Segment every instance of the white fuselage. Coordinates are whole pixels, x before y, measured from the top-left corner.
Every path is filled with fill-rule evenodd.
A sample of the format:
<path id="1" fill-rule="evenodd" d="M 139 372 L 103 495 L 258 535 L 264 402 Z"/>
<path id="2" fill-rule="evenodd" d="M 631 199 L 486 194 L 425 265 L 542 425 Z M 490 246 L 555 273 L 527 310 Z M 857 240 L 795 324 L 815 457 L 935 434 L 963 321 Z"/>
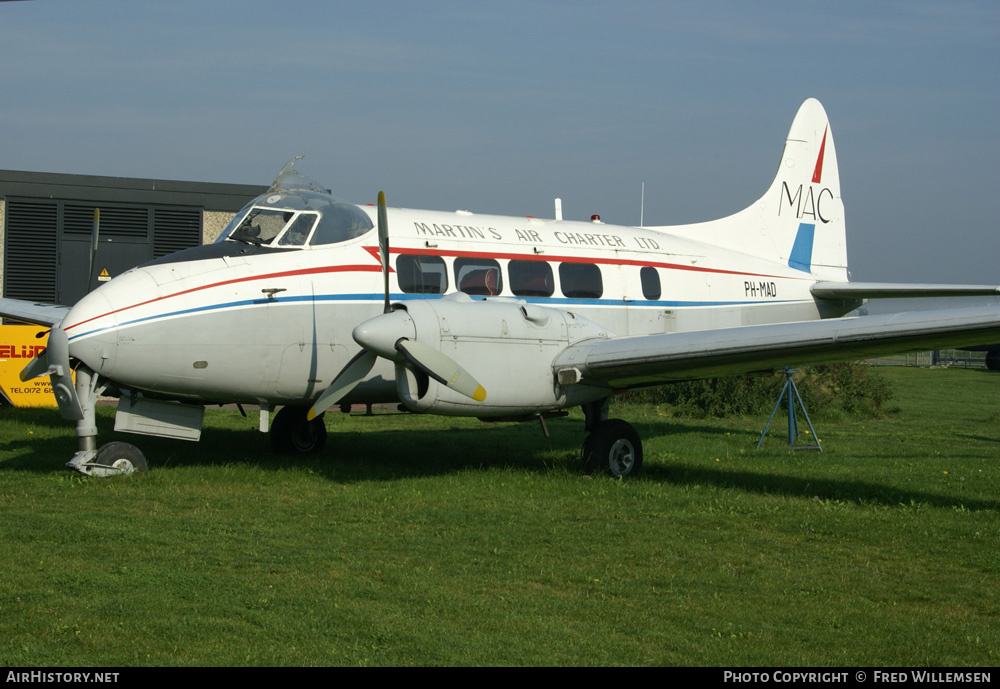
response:
<path id="1" fill-rule="evenodd" d="M 279 250 L 257 249 L 233 243 L 230 255 L 159 262 L 134 269 L 101 286 L 74 306 L 62 323 L 77 359 L 123 388 L 148 391 L 192 401 L 303 405 L 315 399 L 359 348 L 351 336 L 356 325 L 382 312 L 384 296 L 375 229 L 364 235 L 335 244 Z M 390 298 L 394 301 L 437 298 L 464 287 L 457 283 L 477 267 L 497 265 L 496 296 L 571 311 L 620 336 L 665 333 L 813 319 L 841 315 L 847 308 L 820 306 L 808 290 L 817 278 L 808 272 L 743 254 L 738 246 L 722 249 L 657 231 L 593 223 L 395 209 L 388 210 L 391 244 Z M 396 399 L 393 364 L 381 360 L 346 402 L 382 402 Z M 400 277 L 398 260 L 408 256 L 436 274 L 430 293 L 414 292 L 411 277 Z M 584 270 L 589 281 L 581 290 L 568 284 L 573 268 L 560 269 L 565 264 L 597 267 Z M 526 265 L 532 274 L 551 270 L 551 276 L 530 286 L 513 274 Z M 363 210 L 374 218 L 374 207 Z"/>

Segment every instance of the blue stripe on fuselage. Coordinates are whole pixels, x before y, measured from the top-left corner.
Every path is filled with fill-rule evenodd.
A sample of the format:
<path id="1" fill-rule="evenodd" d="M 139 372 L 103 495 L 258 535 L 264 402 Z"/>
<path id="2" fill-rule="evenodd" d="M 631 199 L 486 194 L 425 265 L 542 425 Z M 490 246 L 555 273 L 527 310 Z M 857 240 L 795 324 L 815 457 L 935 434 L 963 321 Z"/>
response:
<path id="1" fill-rule="evenodd" d="M 380 304 L 385 300 L 382 294 L 367 293 L 363 294 L 343 294 L 266 297 L 207 305 L 152 315 L 90 330 L 70 336 L 69 341 L 75 340 L 109 330 L 126 327 L 157 320 L 198 313 L 248 307 L 298 303 L 347 302 L 368 302 Z M 790 303 L 801 300 L 714 301 L 645 300 L 641 302 L 619 299 L 596 299 L 537 297 L 503 297 L 545 306 L 569 306 L 644 307 L 703 307 Z M 403 301 L 439 299 L 446 295 L 436 294 L 403 293 L 389 296 L 391 301 Z M 473 296 L 477 300 L 485 300 L 486 297 Z"/>

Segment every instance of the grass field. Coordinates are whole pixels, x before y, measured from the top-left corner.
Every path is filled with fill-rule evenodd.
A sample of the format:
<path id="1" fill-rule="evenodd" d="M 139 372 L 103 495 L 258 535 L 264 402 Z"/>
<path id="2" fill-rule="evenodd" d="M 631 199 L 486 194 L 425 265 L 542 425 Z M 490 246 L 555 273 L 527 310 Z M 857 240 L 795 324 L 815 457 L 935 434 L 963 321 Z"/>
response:
<path id="1" fill-rule="evenodd" d="M 812 418 L 825 452 L 783 450 L 781 422 L 762 451 L 754 447 L 770 408 L 753 418 L 691 420 L 651 407 L 612 408 L 613 415 L 632 420 L 646 442 L 644 476 L 626 482 L 580 475 L 577 456 L 583 437 L 581 415 L 549 421 L 550 439 L 534 424 L 515 425 L 391 414 L 370 417 L 327 414 L 330 442 L 320 458 L 283 460 L 271 456 L 253 418 L 211 410 L 201 444 L 121 436 L 141 446 L 152 466 L 148 474 L 108 479 L 83 478 L 62 468 L 76 447 L 73 429 L 53 411 L 0 409 L 0 664 L 8 666 L 233 665 L 760 665 L 996 666 L 1000 660 L 1000 375 L 976 370 L 887 368 L 899 411 L 880 420 L 835 416 Z M 111 407 L 100 415 L 101 441 L 113 439 Z"/>

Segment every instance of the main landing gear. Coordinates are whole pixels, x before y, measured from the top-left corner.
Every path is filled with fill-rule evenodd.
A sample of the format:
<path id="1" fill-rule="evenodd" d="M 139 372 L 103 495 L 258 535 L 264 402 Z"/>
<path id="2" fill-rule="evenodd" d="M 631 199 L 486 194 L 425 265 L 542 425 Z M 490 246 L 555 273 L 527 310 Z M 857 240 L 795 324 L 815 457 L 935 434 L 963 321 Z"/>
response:
<path id="1" fill-rule="evenodd" d="M 591 432 L 583 443 L 582 456 L 585 471 L 589 473 L 603 473 L 612 477 L 621 478 L 638 474 L 642 466 L 643 456 L 642 444 L 637 432 L 629 423 L 619 419 L 607 419 L 608 399 L 583 406 L 586 422 L 586 430 Z"/>
<path id="2" fill-rule="evenodd" d="M 316 454 L 322 451 L 326 441 L 327 432 L 322 413 L 311 421 L 307 420 L 308 407 L 292 406 L 285 406 L 274 416 L 269 433 L 269 437 L 273 451 L 279 454 L 291 455 L 298 454 Z"/>
<path id="3" fill-rule="evenodd" d="M 106 387 L 101 385 L 96 374 L 81 366 L 77 371 L 75 391 L 80 406 L 66 404 L 61 400 L 61 408 L 67 408 L 67 415 L 75 417 L 79 448 L 67 466 L 84 474 L 101 477 L 147 471 L 147 462 L 141 451 L 129 443 L 114 441 L 97 448 L 95 415 L 96 401 Z M 643 462 L 642 443 L 636 430 L 624 420 L 607 418 L 608 406 L 607 399 L 583 405 L 588 435 L 582 446 L 582 458 L 585 471 L 620 478 L 638 475 Z M 273 450 L 280 454 L 317 454 L 325 447 L 327 433 L 322 414 L 311 421 L 307 419 L 308 408 L 303 406 L 284 406 L 275 416 L 270 425 L 270 440 Z"/>

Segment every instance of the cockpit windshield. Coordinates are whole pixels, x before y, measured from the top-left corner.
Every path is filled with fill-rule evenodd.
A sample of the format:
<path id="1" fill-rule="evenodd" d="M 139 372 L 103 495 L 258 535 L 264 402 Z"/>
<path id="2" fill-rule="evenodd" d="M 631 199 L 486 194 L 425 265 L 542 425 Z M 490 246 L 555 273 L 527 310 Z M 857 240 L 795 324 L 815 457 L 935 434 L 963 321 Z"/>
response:
<path id="1" fill-rule="evenodd" d="M 318 185 L 291 168 L 294 159 L 282 169 L 268 193 L 257 198 L 237 214 L 220 235 L 216 242 L 235 241 L 258 246 L 290 248 L 322 245 L 342 242 L 363 235 L 374 227 L 370 217 L 356 205 L 337 200 L 322 190 Z"/>

